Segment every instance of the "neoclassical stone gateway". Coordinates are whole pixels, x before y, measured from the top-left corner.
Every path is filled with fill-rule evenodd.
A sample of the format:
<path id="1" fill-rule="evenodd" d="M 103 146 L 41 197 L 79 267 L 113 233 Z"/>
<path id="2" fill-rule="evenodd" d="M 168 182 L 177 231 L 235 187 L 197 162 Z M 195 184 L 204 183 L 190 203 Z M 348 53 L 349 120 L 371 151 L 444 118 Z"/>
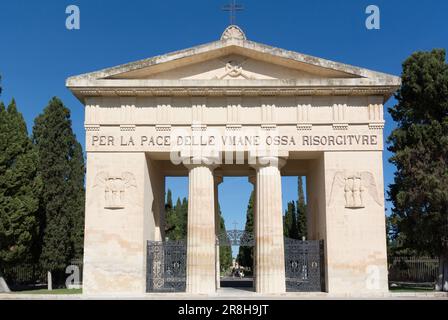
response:
<path id="1" fill-rule="evenodd" d="M 187 293 L 211 293 L 216 291 L 216 220 L 217 186 L 223 176 L 248 176 L 256 191 L 255 220 L 255 291 L 263 293 L 281 293 L 285 291 L 284 244 L 282 226 L 281 175 L 307 176 L 308 232 L 310 240 L 322 240 L 324 244 L 324 291 L 339 294 L 363 293 L 372 294 L 388 291 L 382 159 L 384 118 L 383 105 L 401 84 L 397 77 L 280 49 L 249 41 L 237 26 L 229 26 L 219 41 L 67 79 L 67 86 L 85 106 L 85 117 L 87 160 L 84 294 L 142 294 L 146 292 L 147 258 L 147 241 L 165 241 L 164 224 L 165 176 L 189 176 L 189 194 L 186 285 Z"/>

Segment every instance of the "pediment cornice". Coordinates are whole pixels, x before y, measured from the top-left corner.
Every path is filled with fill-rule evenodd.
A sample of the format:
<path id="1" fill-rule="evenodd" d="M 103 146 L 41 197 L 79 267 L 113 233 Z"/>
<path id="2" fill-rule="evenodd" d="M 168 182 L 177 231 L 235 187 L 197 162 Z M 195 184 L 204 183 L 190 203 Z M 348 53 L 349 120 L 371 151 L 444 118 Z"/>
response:
<path id="1" fill-rule="evenodd" d="M 305 92 L 313 92 L 317 94 L 343 94 L 347 92 L 351 94 L 372 94 L 379 91 L 387 100 L 401 85 L 401 79 L 395 76 L 307 55 L 300 53 L 273 47 L 248 40 L 241 36 L 232 36 L 233 32 L 227 32 L 228 36 L 223 36 L 221 40 L 198 46 L 98 71 L 68 78 L 66 84 L 82 102 L 91 93 L 122 96 L 124 92 L 135 93 L 139 95 L 165 95 L 169 94 L 180 95 L 195 95 L 199 92 L 203 92 L 207 95 L 222 95 L 237 94 L 250 95 L 270 93 L 300 95 Z M 320 76 L 316 78 L 280 79 L 201 79 L 145 79 L 144 75 L 155 74 L 191 65 L 212 59 L 223 57 L 230 54 L 236 54 L 260 61 Z M 234 33 L 238 35 L 236 31 L 232 29 Z"/>

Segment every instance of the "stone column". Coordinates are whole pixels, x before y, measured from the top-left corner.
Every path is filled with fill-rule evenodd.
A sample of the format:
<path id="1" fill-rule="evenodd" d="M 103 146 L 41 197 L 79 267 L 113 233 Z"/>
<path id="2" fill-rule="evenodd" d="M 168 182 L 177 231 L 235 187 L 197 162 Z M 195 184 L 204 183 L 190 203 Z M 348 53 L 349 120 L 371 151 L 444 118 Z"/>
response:
<path id="1" fill-rule="evenodd" d="M 257 268 L 256 275 L 255 286 L 256 292 L 263 293 L 283 293 L 286 291 L 285 280 L 284 247 L 282 205 L 282 201 L 281 178 L 280 169 L 287 161 L 276 157 L 263 157 L 258 159 L 257 164 L 254 166 L 256 170 L 256 204 L 255 225 L 256 245 L 255 264 Z"/>
<path id="2" fill-rule="evenodd" d="M 219 200 L 219 194 L 218 187 L 223 181 L 222 173 L 215 173 L 214 179 L 214 183 L 215 215 L 215 230 L 216 240 L 219 236 L 220 232 L 220 223 Z M 220 289 L 220 245 L 218 241 L 216 241 L 215 259 L 216 281 L 216 289 Z"/>
<path id="3" fill-rule="evenodd" d="M 189 194 L 188 217 L 187 252 L 187 293 L 202 294 L 212 293 L 216 291 L 215 264 L 215 211 L 213 166 L 207 165 L 206 159 L 193 159 L 193 164 L 186 165 L 189 170 Z"/>

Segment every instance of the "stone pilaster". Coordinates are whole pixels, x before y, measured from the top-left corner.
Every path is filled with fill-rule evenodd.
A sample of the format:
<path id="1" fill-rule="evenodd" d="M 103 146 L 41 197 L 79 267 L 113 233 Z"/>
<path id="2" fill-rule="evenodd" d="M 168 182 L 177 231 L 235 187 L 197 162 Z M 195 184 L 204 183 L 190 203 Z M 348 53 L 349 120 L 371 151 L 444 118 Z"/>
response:
<path id="1" fill-rule="evenodd" d="M 194 159 L 193 164 L 187 165 L 189 172 L 189 194 L 188 217 L 187 252 L 187 285 L 186 292 L 203 294 L 215 292 L 216 288 L 215 265 L 215 211 L 213 166 L 206 165 L 207 162 L 200 159 Z"/>
<path id="2" fill-rule="evenodd" d="M 282 293 L 286 292 L 285 285 L 284 245 L 283 230 L 282 203 L 281 176 L 280 169 L 287 161 L 274 157 L 264 157 L 258 159 L 258 163 L 254 166 L 256 170 L 256 198 L 255 229 L 256 243 L 255 264 L 257 269 L 256 273 L 255 286 L 256 291 L 260 293 Z"/>

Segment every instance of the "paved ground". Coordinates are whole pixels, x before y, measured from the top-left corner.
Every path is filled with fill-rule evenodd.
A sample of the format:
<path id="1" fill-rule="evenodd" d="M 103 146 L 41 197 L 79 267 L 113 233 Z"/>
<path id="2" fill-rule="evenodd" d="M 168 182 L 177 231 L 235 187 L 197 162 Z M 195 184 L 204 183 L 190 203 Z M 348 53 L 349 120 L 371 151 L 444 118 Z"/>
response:
<path id="1" fill-rule="evenodd" d="M 230 288 L 243 289 L 247 291 L 253 291 L 253 278 L 251 277 L 240 278 L 236 277 L 221 277 L 221 288 Z"/>
<path id="2" fill-rule="evenodd" d="M 217 293 L 210 295 L 190 295 L 185 293 L 163 294 L 147 294 L 139 296 L 132 295 L 112 296 L 96 296 L 74 295 L 52 295 L 20 294 L 15 293 L 7 294 L 0 294 L 0 300 L 58 300 L 88 300 L 92 299 L 109 300 L 158 300 L 228 300 L 344 300 L 348 299 L 363 300 L 369 299 L 384 300 L 413 300 L 417 299 L 430 300 L 448 300 L 448 293 L 436 292 L 394 292 L 374 297 L 365 296 L 361 295 L 351 296 L 331 295 L 326 293 L 288 293 L 276 295 L 268 295 L 266 296 L 258 294 L 245 288 L 220 288 Z"/>

